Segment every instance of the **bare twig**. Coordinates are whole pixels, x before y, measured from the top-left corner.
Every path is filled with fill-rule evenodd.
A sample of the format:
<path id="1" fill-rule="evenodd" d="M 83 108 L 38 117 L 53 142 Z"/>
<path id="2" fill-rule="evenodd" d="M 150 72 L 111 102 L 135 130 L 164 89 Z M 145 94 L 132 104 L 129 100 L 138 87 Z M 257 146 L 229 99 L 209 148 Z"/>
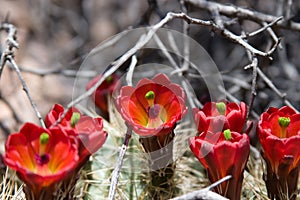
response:
<path id="1" fill-rule="evenodd" d="M 284 104 L 285 104 L 291 107 L 297 112 L 298 112 L 296 108 L 292 105 L 290 101 L 286 99 L 286 95 L 285 93 L 281 93 L 268 77 L 264 74 L 258 66 L 258 61 L 256 56 L 254 55 L 249 51 L 247 51 L 248 57 L 250 61 L 251 59 L 251 64 L 246 66 L 244 69 L 252 68 L 253 69 L 252 78 L 251 94 L 251 98 L 249 108 L 247 115 L 247 119 L 248 117 L 250 112 L 251 112 L 256 94 L 256 87 L 257 75 L 259 75 L 268 86 L 283 100 Z M 273 40 L 279 42 L 280 40 L 269 26 L 268 28 L 267 26 L 267 30 L 270 34 Z M 266 28 L 266 22 L 262 22 Z"/>
<path id="2" fill-rule="evenodd" d="M 180 68 L 172 56 L 168 51 L 166 47 L 159 37 L 158 36 L 156 33 L 153 38 L 162 52 L 166 57 L 169 61 L 172 66 L 176 69 L 179 70 L 177 69 L 181 69 Z"/>
<path id="3" fill-rule="evenodd" d="M 0 27 L 0 31 L 4 30 L 8 33 L 6 38 L 4 47 L 1 49 L 0 68 L 0 78 L 2 73 L 2 72 L 7 60 L 7 56 L 12 55 L 13 55 L 13 50 L 14 48 L 18 48 L 19 46 L 16 40 L 17 29 L 16 28 L 14 25 L 7 23 L 2 23 Z"/>
<path id="4" fill-rule="evenodd" d="M 45 128 L 46 128 L 45 124 L 41 115 L 37 108 L 37 107 L 34 101 L 33 100 L 26 83 L 19 69 L 17 64 L 14 59 L 9 56 L 8 58 L 7 56 L 7 60 L 11 63 L 13 68 L 16 72 L 21 82 L 23 89 L 27 96 L 30 102 L 30 103 L 36 114 L 36 115 L 38 118 L 42 127 Z"/>
<path id="5" fill-rule="evenodd" d="M 285 20 L 290 20 L 291 14 L 291 9 L 293 2 L 293 0 L 285 0 L 284 3 L 284 16 Z"/>
<path id="6" fill-rule="evenodd" d="M 246 38 L 252 37 L 268 29 L 272 26 L 277 23 L 284 18 L 282 17 L 278 17 L 277 19 L 269 23 L 264 22 L 261 24 L 265 25 L 261 28 L 257 30 L 247 34 L 241 38 L 247 39 Z M 274 36 L 274 31 L 273 34 L 270 34 L 274 40 L 275 42 L 277 37 L 275 39 Z"/>
<path id="7" fill-rule="evenodd" d="M 201 104 L 199 105 L 198 103 L 197 107 L 202 107 L 201 103 L 196 99 L 198 98 L 193 98 L 196 96 L 190 93 L 192 92 L 189 90 L 188 84 L 187 86 L 188 82 L 183 80 L 182 83 L 182 87 L 183 85 L 184 91 L 185 91 L 187 95 L 187 99 L 189 103 L 192 108 L 195 108 L 196 106 L 194 102 L 195 102 L 195 100 Z"/>
<path id="8" fill-rule="evenodd" d="M 228 175 L 216 182 L 206 188 L 196 191 L 180 196 L 172 199 L 170 200 L 194 200 L 198 199 L 213 200 L 226 200 L 228 199 L 216 193 L 211 191 L 213 188 L 226 181 L 232 178 L 232 176 L 230 175 Z"/>
<path id="9" fill-rule="evenodd" d="M 20 71 L 40 76 L 53 75 L 61 75 L 67 77 L 72 77 L 70 78 L 76 77 L 91 78 L 95 77 L 98 73 L 96 71 L 90 70 L 82 71 L 67 69 L 60 68 L 44 69 L 35 69 L 31 68 L 19 67 Z"/>
<path id="10" fill-rule="evenodd" d="M 137 62 L 137 59 L 135 55 L 133 55 L 131 61 L 128 72 L 127 73 L 126 80 L 128 85 L 131 86 L 133 85 L 132 81 L 134 70 L 136 66 Z"/>
<path id="11" fill-rule="evenodd" d="M 258 60 L 256 56 L 251 54 L 248 50 L 247 53 L 248 59 L 252 61 L 251 64 L 248 65 L 243 68 L 246 70 L 252 67 L 252 73 L 251 90 L 251 96 L 250 100 L 249 107 L 247 114 L 246 119 L 248 119 L 249 115 L 252 110 L 252 109 L 256 95 L 257 95 L 256 90 L 257 80 L 257 76 Z M 244 31 L 243 34 L 245 34 Z"/>
<path id="12" fill-rule="evenodd" d="M 281 40 L 282 39 L 277 37 L 277 36 L 271 27 L 272 26 L 268 26 L 272 23 L 268 24 L 266 22 L 262 22 L 262 24 L 264 27 L 262 28 L 267 27 L 267 31 L 275 42 L 278 43 L 278 47 L 281 49 L 282 47 Z"/>
<path id="13" fill-rule="evenodd" d="M 238 78 L 233 77 L 229 75 L 223 74 L 222 77 L 223 81 L 231 82 L 232 83 L 239 86 L 241 88 L 243 88 L 247 90 L 251 89 L 251 85 L 248 83 L 246 77 L 245 80 Z"/>
<path id="14" fill-rule="evenodd" d="M 40 122 L 41 126 L 45 128 L 45 125 L 40 113 L 38 110 L 36 105 L 32 98 L 26 83 L 21 73 L 17 64 L 14 59 L 14 48 L 18 48 L 18 44 L 16 40 L 16 35 L 17 31 L 15 26 L 11 24 L 7 23 L 3 23 L 0 28 L 0 30 L 4 30 L 8 32 L 8 33 L 5 46 L 1 56 L 0 65 L 0 77 L 2 72 L 2 71 L 6 63 L 7 62 L 11 63 L 13 70 L 15 70 L 21 82 L 23 89 L 25 92 L 29 100 L 31 105 L 37 116 Z"/>
<path id="15" fill-rule="evenodd" d="M 280 97 L 285 105 L 289 106 L 295 110 L 297 112 L 299 112 L 291 103 L 290 101 L 286 99 L 286 93 L 283 93 L 279 91 L 279 90 L 267 76 L 262 72 L 260 68 L 257 68 L 257 72 L 258 74 L 263 80 L 270 88 L 271 89 Z"/>
<path id="16" fill-rule="evenodd" d="M 111 200 L 113 200 L 115 195 L 116 190 L 118 182 L 119 176 L 120 171 L 123 164 L 123 160 L 126 152 L 129 141 L 131 137 L 132 132 L 131 128 L 128 127 L 127 129 L 127 133 L 126 133 L 123 145 L 122 145 L 118 160 L 117 164 L 115 168 L 112 173 L 111 182 L 110 186 L 108 199 Z"/>
<path id="17" fill-rule="evenodd" d="M 184 39 L 183 56 L 184 56 L 182 60 L 182 68 L 181 68 L 183 72 L 188 70 L 189 66 L 190 52 L 190 45 L 189 41 L 190 41 L 188 37 L 189 29 L 190 27 L 188 23 L 184 23 L 183 26 L 183 34 L 187 37 L 184 37 Z M 183 0 L 180 0 L 181 10 L 182 8 L 183 13 L 187 13 L 188 15 L 188 11 L 185 4 Z"/>
<path id="18" fill-rule="evenodd" d="M 248 118 L 253 106 L 254 101 L 257 94 L 256 93 L 257 76 L 257 73 L 258 61 L 257 57 L 253 56 L 252 57 L 252 63 L 244 68 L 247 69 L 251 67 L 253 72 L 252 73 L 251 93 L 251 97 L 250 99 L 249 108 L 247 113 L 247 117 L 245 118 Z"/>
<path id="19" fill-rule="evenodd" d="M 185 2 L 193 5 L 199 8 L 204 9 L 210 11 L 214 10 L 218 10 L 220 14 L 230 17 L 236 17 L 240 19 L 248 19 L 259 23 L 264 22 L 265 22 L 269 23 L 274 21 L 279 17 L 275 16 L 266 14 L 260 12 L 254 11 L 244 8 L 239 7 L 232 5 L 226 5 L 210 1 L 202 0 L 185 0 Z M 295 22 L 291 21 L 286 21 L 286 19 L 275 25 L 281 28 L 288 29 L 296 31 L 300 31 L 300 23 Z"/>
<path id="20" fill-rule="evenodd" d="M 211 21 L 207 21 L 198 19 L 197 18 L 193 18 L 189 16 L 184 13 L 167 13 L 174 18 L 179 18 L 184 20 L 190 23 L 205 26 L 211 27 L 212 29 L 220 32 L 223 36 L 232 41 L 239 44 L 245 48 L 247 50 L 253 53 L 253 54 L 265 57 L 269 57 L 276 49 L 277 45 L 279 44 L 278 42 L 274 44 L 274 45 L 269 51 L 265 52 L 259 50 L 255 48 L 248 43 L 244 41 L 244 39 L 240 36 L 236 35 L 227 29 L 223 28 L 216 24 Z"/>

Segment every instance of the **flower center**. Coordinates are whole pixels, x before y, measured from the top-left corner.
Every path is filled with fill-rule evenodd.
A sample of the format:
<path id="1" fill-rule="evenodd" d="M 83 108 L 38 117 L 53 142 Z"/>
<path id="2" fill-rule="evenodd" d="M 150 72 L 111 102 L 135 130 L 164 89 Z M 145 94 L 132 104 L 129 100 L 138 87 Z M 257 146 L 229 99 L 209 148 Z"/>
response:
<path id="1" fill-rule="evenodd" d="M 289 126 L 290 122 L 290 118 L 288 117 L 279 117 L 278 120 L 279 125 L 283 128 L 285 128 Z"/>
<path id="2" fill-rule="evenodd" d="M 288 117 L 279 117 L 278 120 L 278 122 L 281 128 L 280 134 L 280 138 L 286 138 L 287 130 L 286 130 L 290 123 L 290 118 Z"/>
<path id="3" fill-rule="evenodd" d="M 48 163 L 49 162 L 49 158 L 50 158 L 49 154 L 45 153 L 47 144 L 48 144 L 50 137 L 50 135 L 49 134 L 44 132 L 44 133 L 41 134 L 39 140 L 40 145 L 39 148 L 39 154 L 36 154 L 35 157 L 36 163 L 39 165 L 43 165 Z"/>
<path id="4" fill-rule="evenodd" d="M 107 83 L 109 84 L 113 83 L 114 79 L 113 76 L 110 76 L 106 78 Z"/>
<path id="5" fill-rule="evenodd" d="M 50 159 L 50 155 L 48 154 L 41 155 L 37 154 L 35 154 L 35 160 L 37 164 L 41 166 L 48 163 Z"/>
<path id="6" fill-rule="evenodd" d="M 76 112 L 75 111 L 72 115 L 71 120 L 71 125 L 73 129 L 78 122 L 79 122 L 80 118 L 80 113 Z"/>
<path id="7" fill-rule="evenodd" d="M 217 104 L 216 102 L 216 107 L 220 115 L 225 115 L 226 111 L 226 106 L 224 102 L 218 102 Z"/>
<path id="8" fill-rule="evenodd" d="M 228 141 L 232 140 L 230 139 L 232 138 L 230 129 L 228 129 L 223 132 L 224 136 L 224 138 Z"/>
<path id="9" fill-rule="evenodd" d="M 160 112 L 160 105 L 158 104 L 156 104 L 148 108 L 148 112 L 149 118 L 153 119 L 158 117 L 158 116 Z"/>
<path id="10" fill-rule="evenodd" d="M 42 133 L 40 136 L 40 144 L 43 145 L 47 144 L 49 140 L 50 137 L 49 134 L 45 133 Z"/>
<path id="11" fill-rule="evenodd" d="M 148 114 L 148 122 L 146 126 L 148 128 L 154 128 L 158 127 L 164 123 L 165 119 L 164 110 L 162 106 L 154 103 L 155 95 L 154 91 L 150 90 L 145 95 L 145 99 L 147 100 L 148 104 L 147 112 Z"/>
<path id="12" fill-rule="evenodd" d="M 155 95 L 154 91 L 151 90 L 149 91 L 145 94 L 145 98 L 147 101 L 149 106 L 152 107 L 154 103 Z"/>

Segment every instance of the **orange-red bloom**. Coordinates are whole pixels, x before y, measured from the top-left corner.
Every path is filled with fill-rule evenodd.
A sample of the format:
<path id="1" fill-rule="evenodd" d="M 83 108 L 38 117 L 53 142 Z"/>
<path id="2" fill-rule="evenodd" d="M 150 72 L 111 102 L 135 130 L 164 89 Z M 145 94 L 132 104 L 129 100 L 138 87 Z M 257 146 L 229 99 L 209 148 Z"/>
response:
<path id="1" fill-rule="evenodd" d="M 217 187 L 216 192 L 232 200 L 240 199 L 241 190 L 243 178 L 243 172 L 249 155 L 250 149 L 250 144 L 248 136 L 245 134 L 241 134 L 236 132 L 232 132 L 228 129 L 223 132 L 214 133 L 208 132 L 203 133 L 198 136 L 189 139 L 191 150 L 208 172 L 209 178 L 212 183 L 215 182 L 228 175 L 232 175 L 232 178 L 228 181 L 223 183 Z"/>
<path id="2" fill-rule="evenodd" d="M 70 136 L 74 136 L 75 138 L 79 139 L 80 145 L 79 149 L 80 159 L 83 160 L 87 159 L 90 155 L 98 150 L 104 143 L 107 137 L 107 133 L 103 129 L 103 122 L 101 118 L 94 118 L 87 116 L 83 116 L 79 110 L 75 108 L 71 108 L 66 115 L 58 125 L 60 128 L 65 129 Z M 55 104 L 48 114 L 47 114 L 45 119 L 45 123 L 47 127 L 51 127 L 64 112 L 64 108 L 59 104 Z"/>
<path id="3" fill-rule="evenodd" d="M 30 123 L 26 123 L 21 129 L 19 133 L 11 134 L 6 144 L 6 152 L 3 159 L 8 166 L 17 171 L 18 175 L 26 184 L 28 188 L 24 190 L 28 199 L 52 199 L 58 183 L 70 182 L 73 176 L 75 176 L 83 165 L 88 160 L 89 156 L 100 148 L 106 140 L 107 134 L 103 129 L 102 119 L 84 116 L 75 108 L 71 109 L 58 125 L 54 125 L 56 121 L 64 112 L 64 108 L 56 103 L 46 117 L 45 123 L 48 128 L 42 128 Z M 71 182 L 75 185 L 76 181 Z"/>
<path id="4" fill-rule="evenodd" d="M 56 182 L 66 179 L 69 175 L 77 166 L 79 159 L 78 150 L 76 141 L 70 139 L 70 138 L 63 129 L 58 128 L 46 129 L 42 128 L 30 123 L 26 123 L 21 129 L 19 133 L 14 133 L 9 136 L 5 147 L 6 151 L 3 157 L 5 164 L 16 171 L 18 175 L 34 193 L 36 200 L 40 196 L 43 188 L 49 188 Z"/>
<path id="5" fill-rule="evenodd" d="M 114 74 L 110 76 L 105 80 L 102 83 L 96 90 L 93 94 L 92 97 L 93 100 L 95 104 L 99 109 L 101 111 L 101 115 L 106 119 L 108 119 L 108 97 L 111 96 L 114 90 L 117 86 L 118 80 L 118 75 Z M 90 81 L 86 87 L 86 90 L 90 89 L 92 87 L 101 79 L 102 75 L 98 75 Z"/>
<path id="6" fill-rule="evenodd" d="M 195 123 L 199 132 L 200 133 L 209 131 L 214 132 L 218 132 L 223 131 L 227 129 L 241 133 L 243 129 L 245 123 L 247 112 L 247 107 L 245 103 L 241 101 L 240 105 L 234 102 L 207 102 L 202 109 L 194 108 L 193 113 Z"/>
<path id="7" fill-rule="evenodd" d="M 258 125 L 257 130 L 260 142 L 262 146 L 263 150 L 262 154 L 267 164 L 267 172 L 266 183 L 270 199 L 285 197 L 291 199 L 295 198 L 294 193 L 297 188 L 297 183 L 299 171 L 300 159 L 300 150 L 299 146 L 300 142 L 300 114 L 297 114 L 292 108 L 285 106 L 279 109 L 277 108 L 270 108 L 261 115 Z"/>
<path id="8" fill-rule="evenodd" d="M 169 78 L 163 74 L 158 74 L 151 80 L 145 78 L 139 81 L 136 87 L 126 86 L 122 87 L 119 95 L 116 100 L 116 104 L 119 111 L 126 122 L 136 133 L 143 136 L 162 135 L 169 133 L 174 129 L 177 122 L 186 114 L 187 110 L 185 103 L 186 96 L 182 88 L 178 85 L 170 82 Z"/>

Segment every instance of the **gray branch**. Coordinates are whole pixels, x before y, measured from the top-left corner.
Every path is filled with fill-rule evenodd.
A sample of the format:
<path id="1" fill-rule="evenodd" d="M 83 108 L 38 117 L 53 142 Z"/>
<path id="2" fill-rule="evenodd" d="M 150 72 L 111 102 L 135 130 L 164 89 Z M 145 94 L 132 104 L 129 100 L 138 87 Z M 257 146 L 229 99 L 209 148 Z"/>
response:
<path id="1" fill-rule="evenodd" d="M 275 21 L 278 17 L 279 16 L 275 16 L 267 14 L 266 14 L 248 9 L 239 7 L 234 5 L 226 5 L 210 1 L 202 0 L 185 0 L 185 2 L 193 5 L 201 9 L 203 9 L 209 11 L 218 10 L 220 14 L 233 18 L 236 17 L 240 19 L 248 19 L 259 23 L 264 22 L 270 23 L 271 22 Z M 288 29 L 296 31 L 300 31 L 300 23 L 299 23 L 292 21 L 286 21 L 289 19 L 285 19 L 275 25 L 277 26 L 284 29 Z"/>
<path id="2" fill-rule="evenodd" d="M 213 188 L 222 183 L 232 178 L 232 176 L 230 175 L 227 176 L 214 183 L 208 187 L 207 187 L 203 189 L 186 194 L 172 199 L 170 200 L 196 200 L 200 199 L 207 200 L 228 200 L 228 199 L 216 193 L 211 191 Z"/>
<path id="3" fill-rule="evenodd" d="M 1 78 L 2 71 L 7 61 L 11 64 L 12 68 L 17 74 L 19 79 L 20 79 L 23 89 L 27 96 L 33 109 L 35 112 L 40 122 L 41 126 L 45 128 L 45 125 L 41 115 L 37 108 L 37 107 L 30 93 L 26 83 L 18 66 L 14 59 L 14 48 L 18 48 L 18 43 L 16 39 L 16 36 L 17 30 L 15 26 L 11 24 L 7 23 L 2 23 L 1 28 L 0 26 L 0 31 L 4 30 L 8 33 L 6 38 L 6 42 L 3 49 L 5 49 L 1 52 L 0 69 L 0 76 Z"/>

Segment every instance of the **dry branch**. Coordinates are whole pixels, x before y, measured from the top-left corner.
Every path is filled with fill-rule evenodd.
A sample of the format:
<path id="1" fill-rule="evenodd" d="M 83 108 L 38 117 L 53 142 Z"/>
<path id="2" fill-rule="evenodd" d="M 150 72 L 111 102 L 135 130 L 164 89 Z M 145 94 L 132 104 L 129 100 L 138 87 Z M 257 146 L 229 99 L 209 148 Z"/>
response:
<path id="1" fill-rule="evenodd" d="M 98 82 L 92 87 L 87 91 L 78 97 L 68 104 L 64 112 L 60 117 L 55 125 L 61 121 L 61 120 L 66 114 L 70 108 L 79 103 L 86 98 L 92 94 L 101 84 L 104 80 L 118 70 L 120 66 L 132 56 L 139 50 L 145 46 L 152 38 L 158 30 L 166 25 L 166 24 L 175 19 L 180 19 L 184 20 L 188 23 L 190 23 L 205 26 L 210 28 L 221 33 L 225 37 L 239 44 L 249 51 L 253 54 L 265 57 L 269 57 L 275 50 L 279 43 L 279 41 L 273 45 L 273 46 L 269 51 L 265 52 L 259 50 L 255 48 L 248 43 L 240 36 L 236 35 L 227 29 L 219 26 L 211 21 L 207 21 L 193 18 L 184 13 L 179 13 L 169 12 L 163 19 L 156 24 L 150 27 L 148 33 L 142 34 L 136 44 L 118 59 L 112 63 L 110 68 L 106 71 Z M 276 18 L 274 21 L 278 20 Z"/>
<path id="2" fill-rule="evenodd" d="M 243 19 L 248 19 L 254 21 L 258 23 L 265 22 L 270 23 L 277 20 L 279 16 L 275 16 L 267 14 L 262 13 L 257 11 L 253 11 L 249 9 L 243 8 L 233 5 L 226 5 L 214 2 L 203 0 L 184 0 L 185 2 L 193 5 L 199 8 L 212 12 L 217 9 L 219 13 L 228 17 Z M 300 31 L 300 23 L 294 22 L 287 19 L 285 19 L 275 25 L 281 28 L 288 29 L 296 31 Z"/>
<path id="3" fill-rule="evenodd" d="M 117 187 L 119 176 L 119 174 L 123 164 L 123 160 L 128 146 L 129 141 L 131 137 L 132 131 L 130 128 L 127 128 L 127 131 L 125 137 L 124 142 L 122 146 L 120 151 L 118 160 L 117 164 L 112 173 L 111 178 L 111 182 L 110 186 L 108 199 L 111 200 L 115 199 L 114 198 Z"/>
<path id="4" fill-rule="evenodd" d="M 7 32 L 7 36 L 5 40 L 5 44 L 1 49 L 0 54 L 1 52 L 0 65 L 0 78 L 2 73 L 2 72 L 7 60 L 7 57 L 10 56 L 14 57 L 14 54 L 13 49 L 19 47 L 18 43 L 16 40 L 17 29 L 16 28 L 14 25 L 7 23 L 2 23 L 0 27 L 0 31 L 5 31 Z"/>
<path id="5" fill-rule="evenodd" d="M 20 71 L 40 76 L 53 75 L 62 75 L 62 76 L 74 78 L 74 77 L 93 78 L 97 75 L 97 72 L 93 70 L 89 70 L 81 71 L 68 69 L 60 68 L 41 69 L 27 68 L 23 67 L 19 67 Z"/>
<path id="6" fill-rule="evenodd" d="M 199 199 L 208 200 L 226 200 L 228 199 L 216 193 L 211 191 L 213 188 L 222 183 L 232 178 L 232 176 L 230 175 L 228 175 L 223 178 L 209 186 L 203 189 L 186 194 L 172 199 L 170 200 L 195 200 Z"/>
<path id="7" fill-rule="evenodd" d="M 30 92 L 19 68 L 17 64 L 14 59 L 14 48 L 18 48 L 18 44 L 16 35 L 17 31 L 16 27 L 14 25 L 7 23 L 2 23 L 0 30 L 4 30 L 8 33 L 6 38 L 6 42 L 4 48 L 4 50 L 1 55 L 0 66 L 0 76 L 1 78 L 2 71 L 6 63 L 8 62 L 10 63 L 13 70 L 17 73 L 18 77 L 20 80 L 23 88 L 37 117 L 40 122 L 41 126 L 45 128 L 45 125 L 42 117 L 36 106 L 35 102 L 34 102 Z"/>
<path id="8" fill-rule="evenodd" d="M 267 76 L 262 72 L 260 68 L 257 68 L 257 72 L 258 74 L 269 87 L 281 98 L 285 105 L 289 106 L 295 110 L 297 112 L 299 112 L 291 103 L 290 101 L 286 99 L 286 93 L 283 93 L 279 91 L 279 90 Z"/>

